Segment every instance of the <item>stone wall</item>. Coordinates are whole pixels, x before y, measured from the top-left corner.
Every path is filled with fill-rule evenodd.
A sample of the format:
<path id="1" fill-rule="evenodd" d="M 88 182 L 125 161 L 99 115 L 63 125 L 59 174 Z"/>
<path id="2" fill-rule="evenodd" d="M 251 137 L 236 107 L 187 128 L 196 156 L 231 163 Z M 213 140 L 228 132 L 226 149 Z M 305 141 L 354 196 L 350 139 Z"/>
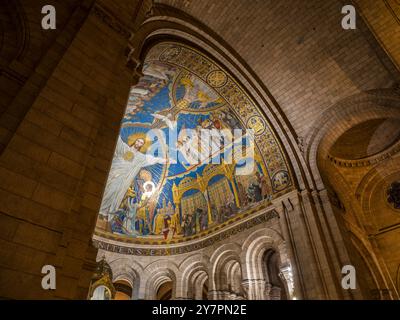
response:
<path id="1" fill-rule="evenodd" d="M 26 87 L 38 76 L 42 81 L 36 95 L 27 106 L 22 108 L 15 128 L 10 128 L 11 136 L 0 157 L 0 172 L 1 188 L 0 193 L 1 211 L 0 296 L 4 298 L 86 298 L 89 283 L 97 250 L 91 245 L 91 238 L 121 119 L 132 82 L 132 73 L 126 65 L 125 50 L 129 34 L 123 33 L 115 25 L 109 26 L 106 22 L 113 21 L 111 17 L 106 17 L 93 8 L 77 6 L 66 27 L 55 40 L 55 52 L 50 48 L 26 83 Z M 41 267 L 47 264 L 55 265 L 57 272 L 57 289 L 53 291 L 41 290 Z M 13 100 L 28 103 L 22 87 Z M 63 9 L 56 4 L 61 22 Z M 14 105 L 10 105 L 11 111 L 17 111 Z M 8 120 L 3 120 L 8 125 L 12 123 Z M 2 119 L 9 116 L 5 112 Z"/>

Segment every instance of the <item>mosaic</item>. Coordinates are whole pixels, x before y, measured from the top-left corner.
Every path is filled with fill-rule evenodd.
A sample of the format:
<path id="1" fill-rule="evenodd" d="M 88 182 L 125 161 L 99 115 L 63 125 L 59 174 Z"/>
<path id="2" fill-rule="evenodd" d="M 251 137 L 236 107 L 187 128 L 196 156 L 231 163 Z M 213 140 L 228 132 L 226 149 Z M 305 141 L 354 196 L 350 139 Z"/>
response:
<path id="1" fill-rule="evenodd" d="M 251 99 L 226 71 L 210 59 L 194 49 L 174 43 L 161 43 L 152 48 L 148 54 L 143 69 L 144 75 L 131 91 L 103 198 L 96 227 L 96 234 L 106 238 L 127 242 L 147 244 L 165 244 L 179 242 L 212 232 L 228 222 L 239 218 L 262 203 L 267 203 L 277 195 L 290 189 L 292 182 L 281 148 L 265 117 Z M 236 129 L 251 133 L 252 140 L 240 139 L 242 152 L 236 152 L 237 136 L 221 148 L 218 144 L 210 155 L 203 146 L 203 136 L 194 136 L 189 133 L 204 130 L 224 130 L 233 136 Z M 228 159 L 224 151 L 231 148 L 236 158 Z M 252 170 L 243 175 L 243 167 L 252 162 Z M 177 159 L 171 159 L 171 151 L 178 155 Z M 218 163 L 209 160 L 216 157 L 222 160 Z M 247 152 L 251 147 L 254 152 L 250 158 Z M 188 161 L 196 155 L 199 162 Z M 176 134 L 175 139 L 171 133 L 173 129 Z"/>

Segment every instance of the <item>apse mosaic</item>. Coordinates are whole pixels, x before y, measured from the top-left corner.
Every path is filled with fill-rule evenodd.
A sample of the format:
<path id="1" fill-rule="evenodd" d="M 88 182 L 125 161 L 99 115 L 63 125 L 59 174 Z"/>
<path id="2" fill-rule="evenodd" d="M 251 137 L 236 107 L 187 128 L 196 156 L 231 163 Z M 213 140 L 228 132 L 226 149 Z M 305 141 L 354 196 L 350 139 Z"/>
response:
<path id="1" fill-rule="evenodd" d="M 290 188 L 292 181 L 280 146 L 267 121 L 252 101 L 226 71 L 201 53 L 191 48 L 173 43 L 162 43 L 152 48 L 148 54 L 143 69 L 143 76 L 131 91 L 103 198 L 96 228 L 96 234 L 108 238 L 137 243 L 164 243 L 189 240 L 197 235 L 207 234 L 228 221 L 238 217 L 258 205 L 267 203 L 275 196 Z M 203 129 L 222 130 L 233 136 L 234 129 L 241 129 L 245 137 L 251 135 L 251 139 L 232 139 L 221 148 L 217 146 L 210 155 L 202 149 L 202 136 L 196 140 L 188 132 L 199 132 Z M 240 141 L 239 155 L 234 151 L 236 157 L 228 159 L 224 150 L 235 150 Z M 252 170 L 243 174 L 243 167 L 250 163 Z M 189 161 L 197 151 L 197 162 Z M 246 151 L 251 148 L 254 152 L 250 158 Z M 220 162 L 209 161 L 219 156 Z M 179 155 L 172 160 L 171 154 Z"/>

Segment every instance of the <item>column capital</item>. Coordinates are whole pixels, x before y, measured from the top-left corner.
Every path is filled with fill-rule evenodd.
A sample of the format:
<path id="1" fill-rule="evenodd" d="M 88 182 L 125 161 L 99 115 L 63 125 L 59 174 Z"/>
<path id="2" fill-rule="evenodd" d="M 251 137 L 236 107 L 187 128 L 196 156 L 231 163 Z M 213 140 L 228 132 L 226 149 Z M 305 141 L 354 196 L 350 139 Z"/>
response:
<path id="1" fill-rule="evenodd" d="M 249 299 L 258 300 L 262 300 L 266 297 L 264 297 L 265 291 L 265 280 L 263 279 L 245 279 L 243 280 L 242 281 L 242 286 L 246 294 L 246 298 Z"/>
<path id="2" fill-rule="evenodd" d="M 294 190 L 281 196 L 271 201 L 272 203 L 276 208 L 279 213 L 282 214 L 283 210 L 285 209 L 289 212 L 294 211 L 299 202 L 299 195 L 297 191 L 298 190 Z"/>

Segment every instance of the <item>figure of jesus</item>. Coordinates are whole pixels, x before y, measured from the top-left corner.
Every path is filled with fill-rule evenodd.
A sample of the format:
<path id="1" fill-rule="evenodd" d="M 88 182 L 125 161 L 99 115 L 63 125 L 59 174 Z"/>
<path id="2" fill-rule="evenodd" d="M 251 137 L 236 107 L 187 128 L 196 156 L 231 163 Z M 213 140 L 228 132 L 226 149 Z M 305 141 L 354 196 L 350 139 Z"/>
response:
<path id="1" fill-rule="evenodd" d="M 140 138 L 135 141 L 132 147 L 128 146 L 119 136 L 112 164 L 104 193 L 100 210 L 100 214 L 108 217 L 110 221 L 112 214 L 118 210 L 124 197 L 126 192 L 133 182 L 138 173 L 142 168 L 156 164 L 162 164 L 166 163 L 166 159 L 152 156 L 152 155 L 142 153 L 140 150 L 146 142 Z"/>

